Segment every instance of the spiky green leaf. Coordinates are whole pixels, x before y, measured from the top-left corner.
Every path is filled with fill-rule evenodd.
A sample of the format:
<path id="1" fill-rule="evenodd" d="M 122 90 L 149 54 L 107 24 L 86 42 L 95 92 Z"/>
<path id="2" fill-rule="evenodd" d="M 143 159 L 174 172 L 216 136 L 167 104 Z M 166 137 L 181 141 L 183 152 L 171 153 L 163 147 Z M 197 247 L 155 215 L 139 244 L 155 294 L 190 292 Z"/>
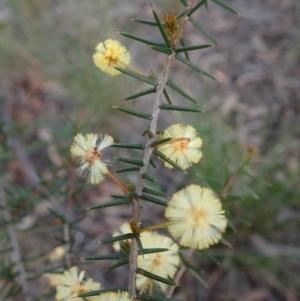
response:
<path id="1" fill-rule="evenodd" d="M 107 238 L 104 239 L 99 242 L 102 244 L 111 243 L 113 242 L 125 240 L 131 239 L 135 236 L 134 235 L 133 233 L 125 233 L 127 234 L 123 234 Z"/>
<path id="2" fill-rule="evenodd" d="M 126 254 L 120 253 L 118 254 L 114 254 L 100 255 L 84 257 L 81 259 L 86 260 L 119 260 L 126 259 L 128 256 Z"/>
<path id="3" fill-rule="evenodd" d="M 142 178 L 154 183 L 158 182 L 157 181 L 156 178 L 155 178 L 151 176 L 147 173 L 143 173 L 142 176 Z"/>
<path id="4" fill-rule="evenodd" d="M 161 110 L 171 110 L 175 111 L 190 112 L 196 112 L 198 113 L 201 112 L 203 113 L 206 112 L 199 109 L 191 108 L 180 106 L 171 105 L 167 104 L 161 104 L 160 107 Z"/>
<path id="5" fill-rule="evenodd" d="M 130 20 L 132 21 L 143 24 L 147 25 L 156 26 L 157 26 L 157 23 L 155 21 L 146 19 L 145 19 L 134 18 Z"/>
<path id="6" fill-rule="evenodd" d="M 154 195 L 159 196 L 166 198 L 167 196 L 167 195 L 161 192 L 145 187 L 144 187 L 142 191 L 143 192 L 145 193 Z"/>
<path id="7" fill-rule="evenodd" d="M 120 157 L 114 157 L 115 160 L 126 163 L 135 165 L 140 166 L 142 167 L 144 164 L 142 160 L 138 160 L 126 158 Z"/>
<path id="8" fill-rule="evenodd" d="M 139 144 L 135 143 L 137 144 L 125 143 L 115 143 L 109 146 L 111 147 L 122 148 L 133 149 L 144 150 L 145 148 L 144 144 Z"/>
<path id="9" fill-rule="evenodd" d="M 168 48 L 171 48 L 171 44 L 166 32 L 157 14 L 153 8 L 152 6 L 152 11 L 153 15 L 158 27 L 161 34 Z"/>
<path id="10" fill-rule="evenodd" d="M 158 150 L 155 150 L 154 153 L 155 154 L 159 157 L 164 161 L 168 163 L 172 166 L 178 169 L 186 174 L 186 171 L 183 169 L 176 163 L 168 158 L 162 153 Z"/>
<path id="11" fill-rule="evenodd" d="M 167 248 L 146 248 L 148 249 L 143 249 L 141 253 L 141 250 L 139 250 L 139 255 L 146 254 L 151 254 L 153 253 L 166 252 L 170 250 Z"/>
<path id="12" fill-rule="evenodd" d="M 158 198 L 142 193 L 144 194 L 141 194 L 140 198 L 146 201 L 150 202 L 163 206 L 167 206 L 167 202 L 159 199 Z"/>
<path id="13" fill-rule="evenodd" d="M 80 297 L 85 298 L 83 297 L 97 296 L 104 293 L 112 292 L 117 293 L 121 291 L 123 292 L 127 292 L 128 290 L 125 288 L 117 288 L 115 289 L 98 290 L 97 290 L 85 293 L 83 293 L 77 296 L 78 297 Z"/>
<path id="14" fill-rule="evenodd" d="M 126 204 L 130 203 L 130 199 L 127 197 L 128 198 L 124 198 L 117 200 L 115 200 L 111 201 L 96 205 L 90 206 L 92 207 L 87 208 L 87 210 L 92 210 L 105 208 L 110 207 L 116 206 L 124 204 Z"/>
<path id="15" fill-rule="evenodd" d="M 171 298 L 159 296 L 155 296 L 142 294 L 138 294 L 137 296 L 138 300 L 153 301 L 183 301 L 185 300 L 175 298 Z"/>
<path id="16" fill-rule="evenodd" d="M 234 8 L 227 4 L 219 0 L 210 0 L 213 2 L 224 8 L 229 11 L 239 16 L 240 16 L 240 13 L 234 9 Z"/>
<path id="17" fill-rule="evenodd" d="M 125 265 L 129 263 L 129 260 L 121 260 L 116 263 L 107 268 L 106 271 L 110 271 L 119 267 Z"/>
<path id="18" fill-rule="evenodd" d="M 166 90 L 167 89 L 164 89 L 163 93 L 166 99 L 169 104 L 172 104 L 172 102 Z"/>
<path id="19" fill-rule="evenodd" d="M 141 268 L 137 268 L 135 272 L 138 274 L 142 275 L 151 279 L 164 283 L 169 285 L 176 286 L 177 284 L 171 279 L 167 279 L 154 274 L 147 271 Z"/>
<path id="20" fill-rule="evenodd" d="M 175 52 L 178 53 L 190 51 L 201 49 L 202 49 L 214 46 L 214 44 L 206 44 L 202 45 L 198 45 L 192 46 L 180 47 L 175 49 Z"/>
<path id="21" fill-rule="evenodd" d="M 156 91 L 156 87 L 152 88 L 151 88 L 137 93 L 126 98 L 125 97 L 126 102 L 127 100 L 131 100 L 139 97 L 153 93 L 157 92 Z"/>
<path id="22" fill-rule="evenodd" d="M 125 113 L 132 115 L 136 117 L 142 118 L 143 119 L 152 120 L 153 118 L 151 114 L 144 113 L 142 112 L 133 110 L 118 106 L 113 106 L 113 108 L 114 108 Z"/>
<path id="23" fill-rule="evenodd" d="M 201 1 L 194 6 L 189 12 L 188 10 L 187 16 L 190 16 L 196 11 L 204 4 L 209 0 L 203 0 Z"/>
<path id="24" fill-rule="evenodd" d="M 181 37 L 180 42 L 180 43 L 182 47 L 181 48 L 187 47 L 185 46 L 185 42 L 184 41 Z M 187 51 L 184 51 L 184 52 L 186 59 L 190 60 L 190 59 L 189 55 Z M 177 49 L 181 49 L 179 48 L 178 47 L 175 51 L 176 53 Z"/>
<path id="25" fill-rule="evenodd" d="M 169 55 L 171 54 L 173 50 L 171 48 L 167 48 L 158 46 L 150 45 L 149 47 L 154 50 L 165 54 Z"/>
<path id="26" fill-rule="evenodd" d="M 199 30 L 210 40 L 216 45 L 218 44 L 215 38 L 206 30 L 200 25 L 191 17 L 190 16 L 189 21 Z"/>
<path id="27" fill-rule="evenodd" d="M 154 141 L 149 145 L 153 148 L 166 142 L 168 142 L 172 140 L 173 138 L 171 137 L 170 137 L 163 139 Z"/>
<path id="28" fill-rule="evenodd" d="M 175 84 L 173 81 L 169 80 L 168 80 L 166 84 L 171 88 L 176 91 L 176 92 L 180 94 L 195 104 L 197 104 L 196 100 L 195 100 L 189 95 Z"/>
<path id="29" fill-rule="evenodd" d="M 119 67 L 113 67 L 117 70 L 134 78 L 138 79 L 151 85 L 156 86 L 157 84 L 157 80 L 153 78 L 146 77 L 142 75 L 136 73 L 127 69 Z"/>
<path id="30" fill-rule="evenodd" d="M 148 40 L 131 34 L 123 32 L 117 32 L 120 34 L 131 39 L 136 40 L 145 44 L 150 45 L 162 46 L 160 47 L 168 46 L 166 44 L 159 42 Z M 154 24 L 155 22 L 155 26 L 157 26 L 156 22 L 152 21 Z"/>
<path id="31" fill-rule="evenodd" d="M 196 71 L 204 75 L 205 75 L 210 78 L 220 82 L 220 80 L 219 79 L 215 77 L 211 74 L 204 70 L 200 68 L 189 60 L 188 60 L 181 55 L 179 54 L 177 54 L 176 57 L 177 59 L 186 65 L 190 67 Z"/>
<path id="32" fill-rule="evenodd" d="M 132 168 L 128 168 L 117 170 L 116 169 L 115 173 L 121 173 L 134 171 L 138 171 L 141 169 L 138 167 L 130 167 Z"/>

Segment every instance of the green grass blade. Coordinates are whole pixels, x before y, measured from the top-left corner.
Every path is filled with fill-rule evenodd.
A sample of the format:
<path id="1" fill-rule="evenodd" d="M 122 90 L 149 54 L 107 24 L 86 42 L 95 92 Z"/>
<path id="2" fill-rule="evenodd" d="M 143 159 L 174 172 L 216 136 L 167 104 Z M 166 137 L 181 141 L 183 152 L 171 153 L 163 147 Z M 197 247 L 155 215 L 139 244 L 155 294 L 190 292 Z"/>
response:
<path id="1" fill-rule="evenodd" d="M 151 114 L 149 114 L 138 111 L 133 110 L 118 106 L 111 106 L 114 108 L 125 113 L 132 115 L 136 117 L 137 117 L 148 120 L 152 120 L 153 118 Z"/>
<path id="2" fill-rule="evenodd" d="M 189 60 L 188 60 L 181 55 L 179 54 L 177 54 L 176 57 L 177 59 L 186 65 L 190 67 L 196 71 L 202 74 L 207 76 L 208 77 L 217 81 L 220 82 L 220 80 L 219 79 L 215 77 L 211 74 L 205 71 L 197 66 Z"/>

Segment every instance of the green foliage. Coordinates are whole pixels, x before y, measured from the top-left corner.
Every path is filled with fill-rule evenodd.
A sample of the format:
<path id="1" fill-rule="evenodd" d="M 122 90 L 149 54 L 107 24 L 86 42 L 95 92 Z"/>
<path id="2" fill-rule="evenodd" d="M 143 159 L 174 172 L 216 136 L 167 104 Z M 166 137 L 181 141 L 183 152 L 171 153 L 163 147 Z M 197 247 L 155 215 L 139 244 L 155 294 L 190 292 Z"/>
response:
<path id="1" fill-rule="evenodd" d="M 117 105 L 112 107 L 125 114 L 115 119 L 116 114 L 111 108 L 115 95 L 121 95 L 120 99 L 130 100 L 155 97 L 161 77 L 150 70 L 149 75 L 139 74 L 126 68 L 116 67 L 123 75 L 123 80 L 102 78 L 98 70 L 91 65 L 91 50 L 95 43 L 119 24 L 110 26 L 105 13 L 112 7 L 107 3 L 97 4 L 89 2 L 96 10 L 80 5 L 94 22 L 98 22 L 100 17 L 104 30 L 97 32 L 80 22 L 83 12 L 73 17 L 67 5 L 61 4 L 65 14 L 69 16 L 57 34 L 54 7 L 50 0 L 42 3 L 32 0 L 27 2 L 11 1 L 8 6 L 17 17 L 9 21 L 7 28 L 1 29 L 0 50 L 1 76 L 6 76 L 8 72 L 22 70 L 29 61 L 30 68 L 39 70 L 41 76 L 57 81 L 67 92 L 65 101 L 67 108 L 58 116 L 39 116 L 32 124 L 16 120 L 0 120 L 0 166 L 6 172 L 0 175 L 6 202 L 0 205 L 0 276 L 3 283 L 0 287 L 0 298 L 20 298 L 24 293 L 24 288 L 17 280 L 20 275 L 20 263 L 25 269 L 25 280 L 31 284 L 50 272 L 63 273 L 70 265 L 80 265 L 109 260 L 118 260 L 111 266 L 99 265 L 99 270 L 112 271 L 130 263 L 127 253 L 99 255 L 99 251 L 110 252 L 102 245 L 136 237 L 139 256 L 168 251 L 163 248 L 144 248 L 138 234 L 129 233 L 104 239 L 96 248 L 84 248 L 75 241 L 81 234 L 89 241 L 99 233 L 106 232 L 100 227 L 107 208 L 112 210 L 120 205 L 116 212 L 131 206 L 137 194 L 128 183 L 128 194 L 112 194 L 110 202 L 99 199 L 92 205 L 87 201 L 89 192 L 99 195 L 99 190 L 87 187 L 83 181 L 76 178 L 73 172 L 75 164 L 69 157 L 70 141 L 75 133 L 88 131 L 94 124 L 119 134 L 121 142 L 112 144 L 114 154 L 109 158 L 135 166 L 113 171 L 133 182 L 144 163 L 141 155 L 147 147 L 145 138 L 155 138 L 156 132 L 146 128 L 144 141 L 138 137 L 129 140 L 130 133 L 117 122 L 124 116 L 152 121 L 154 116 L 137 103 L 138 110 Z M 196 128 L 204 143 L 202 163 L 186 171 L 155 147 L 172 140 L 168 138 L 158 141 L 154 140 L 148 146 L 154 150 L 149 162 L 156 169 L 142 173 L 141 178 L 147 181 L 138 198 L 144 201 L 142 206 L 156 206 L 158 211 L 168 205 L 168 193 L 191 183 L 197 183 L 210 188 L 220 196 L 233 173 L 237 172 L 237 177 L 227 194 L 222 200 L 229 226 L 220 246 L 196 252 L 191 261 L 182 260 L 189 273 L 204 286 L 206 277 L 200 276 L 201 270 L 194 267 L 200 265 L 205 269 L 217 264 L 221 273 L 231 265 L 242 271 L 247 270 L 267 279 L 278 277 L 286 287 L 296 286 L 297 271 L 293 269 L 293 263 L 299 256 L 284 252 L 274 257 L 257 251 L 249 241 L 257 234 L 275 242 L 270 247 L 278 248 L 292 244 L 295 238 L 290 231 L 299 227 L 298 216 L 292 213 L 299 211 L 298 171 L 290 172 L 282 161 L 286 154 L 273 151 L 279 143 L 284 145 L 293 133 L 286 131 L 281 140 L 269 145 L 251 162 L 240 168 L 248 153 L 237 142 L 236 129 L 228 126 L 228 122 L 218 112 L 208 112 L 205 108 L 204 95 L 196 95 L 176 77 L 176 84 L 168 78 L 159 108 L 169 114 L 185 121 L 188 112 L 203 112 L 207 113 L 188 118 L 189 122 L 196 121 Z M 169 55 L 174 54 L 180 68 L 186 68 L 197 77 L 199 73 L 218 82 L 217 77 L 195 64 L 190 53 L 217 45 L 217 40 L 201 25 L 197 13 L 198 9 L 215 9 L 215 4 L 235 14 L 239 13 L 226 3 L 218 0 L 196 1 L 195 6 L 186 12 L 187 21 L 200 31 L 211 44 L 195 45 L 186 45 L 183 39 L 174 48 L 166 32 L 165 24 L 153 7 L 153 20 L 135 18 L 134 28 L 141 24 L 160 35 L 159 41 L 152 41 L 152 35 L 145 37 L 125 32 L 118 32 L 121 36 L 129 38 L 135 43 L 148 44 L 150 50 Z M 24 176 L 13 164 L 18 148 L 23 150 L 17 159 L 20 163 L 25 153 L 25 162 L 34 167 Z M 172 279 L 163 278 L 139 267 L 136 272 L 154 280 L 171 285 L 177 285 Z M 154 295 L 138 294 L 139 300 L 174 301 L 179 299 L 160 296 L 158 291 L 154 290 Z M 11 227 L 16 234 L 23 255 L 16 261 L 11 256 L 17 248 L 7 226 Z M 41 140 L 36 127 L 52 128 L 52 141 Z M 59 260 L 50 261 L 49 256 L 59 246 L 66 247 L 67 252 Z M 93 215 L 93 223 L 100 225 L 98 233 L 85 227 L 84 218 L 92 220 Z M 171 103 L 181 97 L 192 102 L 193 108 Z M 47 300 L 55 294 L 54 289 L 50 289 L 39 296 L 39 300 Z M 81 297 L 101 294 L 110 291 L 122 291 L 122 287 L 114 290 L 103 290 L 82 294 Z M 162 170 L 161 160 L 174 167 L 171 174 Z M 58 165 L 53 158 L 54 152 L 62 159 Z M 126 86 L 134 82 L 134 87 L 129 92 Z M 189 1 L 180 0 L 184 7 L 188 7 Z M 183 12 L 177 16 L 179 21 L 186 16 Z M 3 219 L 7 212 L 11 217 L 10 221 Z M 16 146 L 11 143 L 16 139 L 22 143 Z M 34 222 L 26 227 L 26 218 Z M 1 98 L 1 105 L 7 101 L 6 96 Z M 132 150 L 140 150 L 138 158 Z M 284 213 L 292 215 L 289 219 L 284 218 Z M 149 84 L 151 88 L 144 89 L 142 85 Z M 179 175 L 178 170 L 183 172 L 184 178 Z M 47 149 L 54 146 L 56 152 Z M 75 33 L 79 27 L 81 34 Z M 177 288 L 184 292 L 184 288 Z"/>

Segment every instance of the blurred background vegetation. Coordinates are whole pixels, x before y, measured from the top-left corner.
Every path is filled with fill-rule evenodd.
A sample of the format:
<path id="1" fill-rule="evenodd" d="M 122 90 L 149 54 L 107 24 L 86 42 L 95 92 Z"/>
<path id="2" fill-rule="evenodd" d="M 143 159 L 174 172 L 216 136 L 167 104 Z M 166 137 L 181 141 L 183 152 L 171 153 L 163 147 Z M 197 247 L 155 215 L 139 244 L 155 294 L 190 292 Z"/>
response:
<path id="1" fill-rule="evenodd" d="M 111 193 L 119 193 L 118 189 L 108 180 L 98 187 L 87 185 L 74 173 L 75 163 L 69 158 L 69 147 L 76 132 L 107 133 L 115 137 L 116 142 L 143 142 L 141 135 L 148 123 L 115 112 L 110 106 L 119 104 L 149 112 L 152 98 L 147 96 L 124 104 L 125 97 L 143 89 L 139 83 L 125 76 L 111 77 L 99 71 L 93 64 L 92 55 L 96 44 L 108 38 L 120 40 L 130 51 L 134 67 L 147 72 L 151 68 L 159 75 L 166 56 L 152 52 L 148 47 L 126 39 L 115 32 L 119 30 L 154 39 L 160 39 L 156 28 L 130 22 L 131 17 L 153 18 L 148 1 L 8 0 L 0 3 L 0 139 L 1 189 L 5 198 L 1 205 L 3 216 L 8 212 L 17 231 L 20 252 L 28 272 L 30 290 L 35 298 L 45 293 L 39 300 L 52 300 L 53 292 L 42 275 L 45 270 L 58 272 L 65 261 L 50 257 L 54 248 L 65 243 L 64 223 L 75 221 L 71 237 L 73 263 L 78 262 L 78 258 L 91 254 L 103 254 L 111 252 L 111 246 L 98 246 L 94 243 L 112 234 L 121 223 L 130 219 L 130 208 L 108 208 L 103 211 L 87 212 L 83 210 L 91 205 L 106 201 Z M 231 224 L 224 237 L 224 243 L 198 255 L 195 259 L 208 288 L 199 285 L 198 280 L 188 273 L 183 278 L 183 285 L 187 288 L 176 291 L 176 297 L 188 300 L 283 300 L 294 301 L 300 298 L 300 165 L 300 129 L 299 125 L 300 101 L 299 93 L 300 85 L 300 2 L 289 0 L 283 0 L 277 3 L 271 0 L 259 1 L 228 0 L 227 2 L 242 14 L 238 17 L 210 2 L 208 10 L 201 8 L 194 18 L 218 40 L 219 46 L 191 53 L 191 59 L 204 69 L 212 73 L 223 81 L 218 83 L 192 72 L 178 63 L 174 64 L 171 78 L 197 99 L 200 106 L 209 113 L 188 117 L 204 141 L 203 156 L 199 164 L 190 169 L 188 177 L 165 169 L 158 163 L 159 184 L 169 194 L 190 183 L 197 183 L 212 187 L 218 194 L 231 174 L 237 170 L 251 145 L 258 149 L 258 154 L 238 176 L 224 205 Z M 17 293 L 21 286 L 16 282 L 10 243 L 1 216 L 0 243 L 0 298 Z M 92 277 L 98 279 L 106 288 L 126 285 L 126 268 L 121 268 L 121 272 L 103 272 L 108 265 L 102 261 L 90 266 L 81 262 Z M 185 30 L 187 44 L 191 45 L 209 42 L 196 28 L 189 24 Z M 183 9 L 180 1 L 168 0 L 151 2 L 159 13 Z M 163 128 L 175 122 L 186 122 L 186 115 L 162 112 L 158 126 Z M 162 214 L 156 207 L 147 206 L 144 215 L 146 223 L 161 220 Z M 178 95 L 170 94 L 177 105 L 187 102 Z M 134 183 L 135 175 L 130 175 L 125 179 Z M 21 295 L 16 294 L 11 300 L 23 300 Z M 149 220 L 149 210 L 153 211 L 153 219 Z M 117 153 L 114 149 L 108 157 Z"/>

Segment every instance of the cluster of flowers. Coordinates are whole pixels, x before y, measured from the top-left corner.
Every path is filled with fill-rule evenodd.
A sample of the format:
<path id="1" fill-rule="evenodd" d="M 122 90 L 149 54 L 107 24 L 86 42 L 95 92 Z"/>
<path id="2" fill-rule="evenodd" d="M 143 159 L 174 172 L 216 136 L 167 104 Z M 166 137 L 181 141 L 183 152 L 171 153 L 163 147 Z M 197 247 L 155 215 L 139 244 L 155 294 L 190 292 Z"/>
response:
<path id="1" fill-rule="evenodd" d="M 218 242 L 227 225 L 227 221 L 221 206 L 221 202 L 212 190 L 196 185 L 190 185 L 177 192 L 170 198 L 165 211 L 168 229 L 174 239 L 182 246 L 197 249 L 205 249 Z M 167 128 L 158 135 L 157 141 L 164 141 L 154 147 L 184 170 L 200 160 L 202 156 L 202 140 L 195 129 L 191 125 L 174 124 Z M 102 151 L 113 144 L 113 138 L 107 134 L 103 135 L 91 134 L 83 135 L 79 133 L 75 136 L 71 149 L 71 156 L 81 159 L 81 165 L 77 170 L 87 178 L 87 182 L 93 184 L 101 183 L 104 179 L 106 174 L 110 174 L 106 161 L 102 159 Z M 166 248 L 170 251 L 138 255 L 138 266 L 154 274 L 164 278 L 173 278 L 180 264 L 179 249 L 178 244 L 168 237 L 154 232 L 149 231 L 141 233 L 140 237 L 143 248 Z M 116 41 L 107 40 L 98 45 L 93 58 L 97 67 L 113 76 L 121 73 L 113 67 L 129 68 L 130 56 L 125 47 Z M 82 293 L 100 289 L 101 285 L 91 279 L 85 279 L 85 272 L 80 272 L 74 267 L 64 273 L 58 286 L 56 296 L 57 300 L 82 300 L 75 297 Z M 151 291 L 154 284 L 159 286 L 162 291 L 166 291 L 168 285 L 137 274 L 136 286 L 142 293 L 148 289 Z M 93 297 L 87 297 L 87 300 L 106 301 L 118 300 L 123 301 L 130 300 L 130 296 L 124 292 L 108 293 Z M 132 232 L 127 222 L 121 226 L 119 232 L 113 233 L 114 236 Z M 113 247 L 117 251 L 122 251 L 122 244 L 115 243 Z M 165 167 L 172 168 L 173 166 L 164 161 Z M 126 243 L 130 245 L 130 241 L 126 241 Z"/>

